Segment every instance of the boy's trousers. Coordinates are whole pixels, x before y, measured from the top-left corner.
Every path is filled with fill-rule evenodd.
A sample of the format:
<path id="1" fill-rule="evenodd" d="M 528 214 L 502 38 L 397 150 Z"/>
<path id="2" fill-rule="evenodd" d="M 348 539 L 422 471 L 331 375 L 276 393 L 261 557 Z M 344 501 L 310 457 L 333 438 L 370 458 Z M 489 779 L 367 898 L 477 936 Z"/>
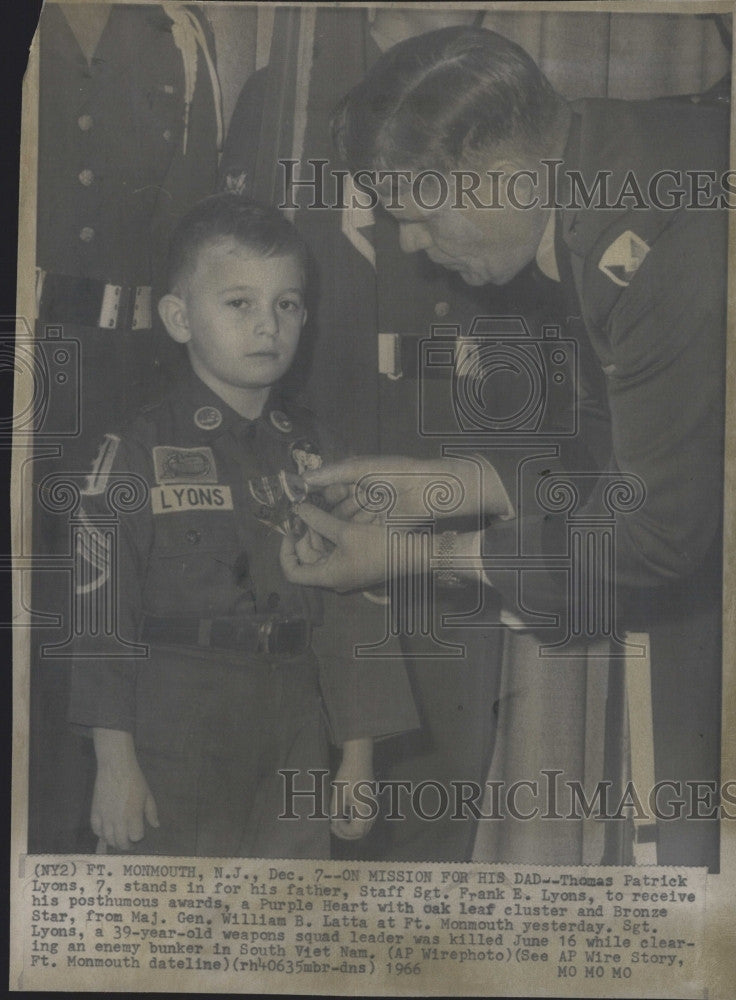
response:
<path id="1" fill-rule="evenodd" d="M 307 773 L 310 769 L 327 769 L 328 752 L 317 675 L 317 663 L 311 651 L 292 657 L 247 656 L 240 663 L 232 656 L 225 660 L 191 655 L 172 649 L 158 649 L 140 670 L 137 686 L 137 727 L 135 743 L 139 763 L 156 803 L 160 825 L 157 830 L 147 823 L 144 839 L 132 848 L 136 853 L 187 856 L 329 858 L 329 798 L 326 780 L 323 810 L 313 796 L 296 796 L 286 802 L 287 788 L 303 789 L 321 785 Z M 288 781 L 278 771 L 286 768 L 299 772 Z M 286 810 L 299 815 L 298 819 L 278 819 Z M 316 811 L 321 817 L 309 818 Z"/>

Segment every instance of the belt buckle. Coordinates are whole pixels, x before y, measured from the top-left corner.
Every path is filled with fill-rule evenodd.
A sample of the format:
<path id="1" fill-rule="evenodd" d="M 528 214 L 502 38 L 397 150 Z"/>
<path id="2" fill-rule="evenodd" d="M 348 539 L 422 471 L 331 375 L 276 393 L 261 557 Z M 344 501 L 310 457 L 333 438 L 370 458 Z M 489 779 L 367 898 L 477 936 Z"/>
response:
<path id="1" fill-rule="evenodd" d="M 271 655 L 285 654 L 292 655 L 303 652 L 307 645 L 309 623 L 305 619 L 295 618 L 282 618 L 268 620 L 261 625 L 259 630 L 261 651 Z"/>
<path id="2" fill-rule="evenodd" d="M 267 620 L 259 625 L 258 630 L 258 653 L 269 654 L 273 652 L 271 645 L 271 639 L 275 622 L 272 620 Z"/>

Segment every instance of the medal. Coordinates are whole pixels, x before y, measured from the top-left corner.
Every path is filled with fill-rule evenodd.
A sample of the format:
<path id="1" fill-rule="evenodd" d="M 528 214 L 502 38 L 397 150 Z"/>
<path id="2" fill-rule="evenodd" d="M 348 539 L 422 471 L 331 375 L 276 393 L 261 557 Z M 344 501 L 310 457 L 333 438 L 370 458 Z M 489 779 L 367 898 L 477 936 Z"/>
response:
<path id="1" fill-rule="evenodd" d="M 319 469 L 323 463 L 322 457 L 319 453 L 315 444 L 307 439 L 302 438 L 294 442 L 290 448 L 290 453 L 296 467 L 299 476 L 303 476 L 307 471 Z"/>
<path id="2" fill-rule="evenodd" d="M 294 512 L 293 507 L 303 501 L 307 495 L 307 487 L 299 477 L 283 470 L 276 476 L 266 476 L 254 477 L 248 481 L 248 500 L 250 509 L 256 519 L 269 528 L 283 534 L 294 534 L 300 537 L 304 532 L 304 525 Z"/>

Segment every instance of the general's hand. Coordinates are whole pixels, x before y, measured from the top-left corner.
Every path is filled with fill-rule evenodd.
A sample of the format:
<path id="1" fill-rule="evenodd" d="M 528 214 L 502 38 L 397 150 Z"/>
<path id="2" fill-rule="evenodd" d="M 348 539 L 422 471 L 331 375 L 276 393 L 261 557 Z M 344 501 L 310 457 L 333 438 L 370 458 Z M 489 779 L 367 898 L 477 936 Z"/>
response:
<path id="1" fill-rule="evenodd" d="M 287 578 L 296 583 L 345 591 L 371 586 L 386 579 L 385 551 L 386 545 L 386 528 L 382 525 L 346 521 L 303 502 L 298 509 L 299 515 L 309 528 L 327 542 L 321 553 L 311 545 L 308 554 L 301 550 L 309 561 L 301 560 L 298 544 L 289 536 L 285 537 L 281 549 L 281 565 Z"/>
<path id="2" fill-rule="evenodd" d="M 123 850 L 129 850 L 132 842 L 138 842 L 144 838 L 144 817 L 154 828 L 159 826 L 156 805 L 150 790 L 137 762 L 131 734 L 115 730 L 95 729 L 93 733 L 97 758 L 97 774 L 94 787 L 91 815 L 91 824 L 93 832 L 110 846 Z"/>
<path id="3" fill-rule="evenodd" d="M 295 542 L 295 551 L 299 563 L 303 565 L 308 565 L 313 564 L 323 558 L 327 551 L 327 547 L 324 539 L 311 528 L 307 528 L 307 530 L 301 538 Z"/>
<path id="4" fill-rule="evenodd" d="M 481 513 L 503 515 L 509 512 L 508 497 L 495 470 L 488 462 L 450 458 L 431 460 L 392 456 L 364 456 L 349 459 L 305 473 L 304 479 L 310 487 L 325 488 L 334 499 L 344 496 L 333 512 L 339 517 L 361 519 L 370 514 L 370 498 L 365 489 L 366 485 L 382 481 L 388 483 L 396 495 L 396 502 L 390 512 L 393 516 L 423 517 L 428 514 L 427 503 L 428 490 L 432 491 L 433 501 L 432 512 L 436 516 L 465 517 Z M 444 493 L 446 504 L 441 503 Z"/>

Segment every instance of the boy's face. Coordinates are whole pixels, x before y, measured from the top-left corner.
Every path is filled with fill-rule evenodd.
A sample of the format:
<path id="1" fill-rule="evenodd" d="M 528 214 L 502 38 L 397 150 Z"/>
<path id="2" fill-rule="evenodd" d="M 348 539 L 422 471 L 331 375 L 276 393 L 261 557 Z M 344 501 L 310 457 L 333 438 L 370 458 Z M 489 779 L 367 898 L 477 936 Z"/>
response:
<path id="1" fill-rule="evenodd" d="M 295 256 L 265 257 L 229 238 L 201 247 L 195 268 L 181 292 L 189 335 L 187 344 L 193 369 L 216 391 L 221 386 L 248 389 L 261 389 L 270 386 L 283 376 L 292 363 L 306 317 L 304 301 L 304 279 L 300 263 Z"/>

